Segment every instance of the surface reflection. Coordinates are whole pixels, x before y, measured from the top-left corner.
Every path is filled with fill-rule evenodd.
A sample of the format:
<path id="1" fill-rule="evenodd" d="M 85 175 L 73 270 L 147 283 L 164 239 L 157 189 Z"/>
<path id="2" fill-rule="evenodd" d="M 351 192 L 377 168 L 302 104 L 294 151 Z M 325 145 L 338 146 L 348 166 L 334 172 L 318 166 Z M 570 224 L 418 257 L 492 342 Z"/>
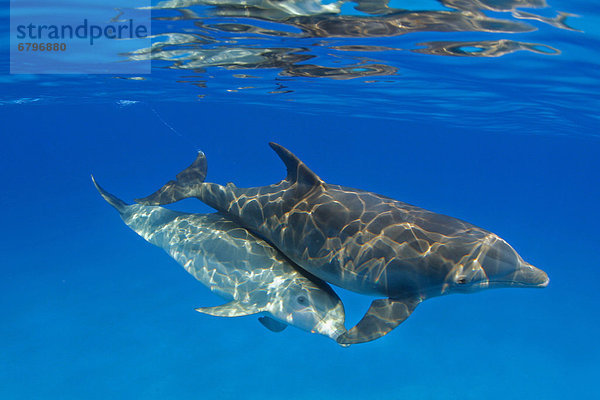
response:
<path id="1" fill-rule="evenodd" d="M 419 43 L 427 48 L 422 49 L 414 49 L 413 51 L 417 53 L 452 56 L 475 57 L 497 57 L 521 50 L 525 50 L 540 54 L 560 54 L 559 50 L 548 46 L 531 43 L 525 43 L 508 40 L 498 40 L 494 41 L 462 42 L 447 41 Z"/>
<path id="2" fill-rule="evenodd" d="M 545 0 L 440 0 L 436 3 L 428 2 L 376 0 L 338 1 L 305 0 L 169 0 L 155 4 L 153 14 L 159 32 L 155 34 L 152 47 L 135 51 L 129 58 L 136 60 L 150 59 L 159 61 L 158 67 L 206 73 L 207 68 L 218 67 L 230 70 L 248 69 L 252 70 L 275 69 L 280 76 L 308 77 L 324 77 L 338 80 L 398 74 L 401 69 L 398 59 L 400 53 L 441 56 L 478 57 L 497 57 L 520 51 L 528 52 L 543 56 L 560 54 L 560 50 L 551 44 L 517 40 L 545 25 L 553 28 L 568 29 L 567 20 L 572 14 L 550 10 Z"/>

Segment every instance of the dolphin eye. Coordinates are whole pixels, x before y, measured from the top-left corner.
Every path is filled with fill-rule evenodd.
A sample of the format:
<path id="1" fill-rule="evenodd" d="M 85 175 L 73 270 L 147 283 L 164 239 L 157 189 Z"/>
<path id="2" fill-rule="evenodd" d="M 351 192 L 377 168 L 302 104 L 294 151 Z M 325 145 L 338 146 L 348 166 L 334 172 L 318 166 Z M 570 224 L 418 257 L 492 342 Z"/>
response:
<path id="1" fill-rule="evenodd" d="M 296 299 L 297 303 L 302 305 L 306 305 L 307 303 L 307 298 L 304 296 L 298 296 Z"/>
<path id="2" fill-rule="evenodd" d="M 462 276 L 458 277 L 457 276 L 456 282 L 457 284 L 462 285 L 466 283 L 467 283 L 467 281 L 466 277 Z"/>

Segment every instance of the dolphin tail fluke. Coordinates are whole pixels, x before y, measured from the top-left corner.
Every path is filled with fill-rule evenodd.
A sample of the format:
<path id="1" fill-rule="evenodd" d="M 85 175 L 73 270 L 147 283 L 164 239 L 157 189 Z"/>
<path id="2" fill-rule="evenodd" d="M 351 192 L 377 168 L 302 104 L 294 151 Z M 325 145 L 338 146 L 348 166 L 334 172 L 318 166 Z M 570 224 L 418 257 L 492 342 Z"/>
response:
<path id="1" fill-rule="evenodd" d="M 207 172 L 207 163 L 206 158 L 203 152 L 199 151 L 196 160 L 186 169 L 176 175 L 176 180 L 171 180 L 157 191 L 149 196 L 135 200 L 137 203 L 145 205 L 160 205 L 171 204 L 186 198 L 195 197 L 193 192 L 196 187 L 204 182 Z"/>
<path id="2" fill-rule="evenodd" d="M 417 297 L 411 297 L 403 299 L 380 299 L 373 301 L 368 311 L 358 324 L 350 330 L 337 338 L 338 344 L 347 345 L 368 342 L 384 336 L 403 322 L 410 316 L 416 307 L 422 300 Z"/>
<path id="3" fill-rule="evenodd" d="M 95 179 L 92 174 L 91 178 L 96 188 L 103 198 L 111 205 L 121 213 L 125 211 L 128 204 L 124 202 L 115 196 L 111 194 L 106 191 L 97 183 Z"/>

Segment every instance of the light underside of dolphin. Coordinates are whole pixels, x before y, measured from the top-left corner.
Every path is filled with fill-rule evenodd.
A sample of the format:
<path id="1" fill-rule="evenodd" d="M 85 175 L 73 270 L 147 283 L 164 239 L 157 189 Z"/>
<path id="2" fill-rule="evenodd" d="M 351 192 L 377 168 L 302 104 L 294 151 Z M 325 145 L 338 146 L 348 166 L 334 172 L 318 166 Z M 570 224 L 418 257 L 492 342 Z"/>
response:
<path id="1" fill-rule="evenodd" d="M 338 342 L 346 344 L 370 341 L 385 335 L 405 320 L 424 299 L 451 293 L 461 293 L 496 287 L 545 287 L 548 283 L 548 275 L 524 261 L 506 242 L 494 234 L 458 219 L 436 213 L 370 192 L 326 183 L 288 150 L 271 142 L 272 147 L 287 167 L 287 178 L 274 185 L 250 188 L 238 188 L 231 184 L 225 186 L 206 182 L 206 158 L 201 152 L 193 164 L 152 195 L 136 201 L 145 204 L 168 204 L 186 198 L 195 197 L 231 217 L 242 226 L 264 238 L 302 268 L 328 282 L 359 293 L 387 297 L 374 301 L 364 317 L 354 328 L 338 338 Z"/>
<path id="2" fill-rule="evenodd" d="M 275 332 L 283 330 L 288 324 L 309 331 L 322 334 L 335 339 L 345 331 L 343 303 L 329 286 L 317 278 L 302 273 L 270 245 L 222 214 L 193 214 L 178 212 L 155 206 L 129 205 L 102 189 L 94 180 L 96 187 L 104 199 L 118 210 L 125 224 L 150 243 L 162 248 L 192 275 L 212 291 L 230 301 L 224 305 L 213 307 L 199 307 L 196 311 L 215 316 L 234 317 L 265 313 L 259 320 L 265 327 Z"/>

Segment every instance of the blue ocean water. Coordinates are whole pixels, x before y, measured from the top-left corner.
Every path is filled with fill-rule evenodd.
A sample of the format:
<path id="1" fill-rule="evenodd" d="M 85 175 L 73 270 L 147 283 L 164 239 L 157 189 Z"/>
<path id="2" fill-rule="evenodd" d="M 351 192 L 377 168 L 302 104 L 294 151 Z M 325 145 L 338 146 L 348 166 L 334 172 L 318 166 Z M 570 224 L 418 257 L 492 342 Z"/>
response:
<path id="1" fill-rule="evenodd" d="M 152 12 L 153 47 L 125 57 L 153 59 L 151 75 L 11 75 L 8 36 L 3 34 L 0 85 L 2 215 L 0 302 L 0 399 L 267 399 L 445 399 L 598 398 L 596 380 L 600 370 L 599 218 L 600 124 L 600 8 L 590 2 L 557 0 L 379 1 L 205 1 L 163 5 Z M 196 281 L 160 249 L 149 244 L 128 229 L 94 189 L 89 174 L 125 201 L 149 194 L 189 164 L 200 149 L 207 155 L 210 181 L 242 187 L 268 185 L 285 177 L 284 167 L 266 144 L 271 140 L 285 145 L 327 182 L 364 189 L 471 222 L 503 237 L 528 261 L 547 272 L 551 280 L 546 289 L 503 289 L 434 298 L 424 302 L 406 322 L 380 340 L 343 348 L 327 338 L 290 328 L 278 334 L 265 330 L 253 316 L 227 319 L 197 314 L 193 308 L 224 302 Z M 348 329 L 361 318 L 373 298 L 336 288 L 345 303 Z M 191 198 L 170 207 L 179 210 L 211 213 L 210 208 Z M 1 10 L 7 35 L 9 9 Z"/>

